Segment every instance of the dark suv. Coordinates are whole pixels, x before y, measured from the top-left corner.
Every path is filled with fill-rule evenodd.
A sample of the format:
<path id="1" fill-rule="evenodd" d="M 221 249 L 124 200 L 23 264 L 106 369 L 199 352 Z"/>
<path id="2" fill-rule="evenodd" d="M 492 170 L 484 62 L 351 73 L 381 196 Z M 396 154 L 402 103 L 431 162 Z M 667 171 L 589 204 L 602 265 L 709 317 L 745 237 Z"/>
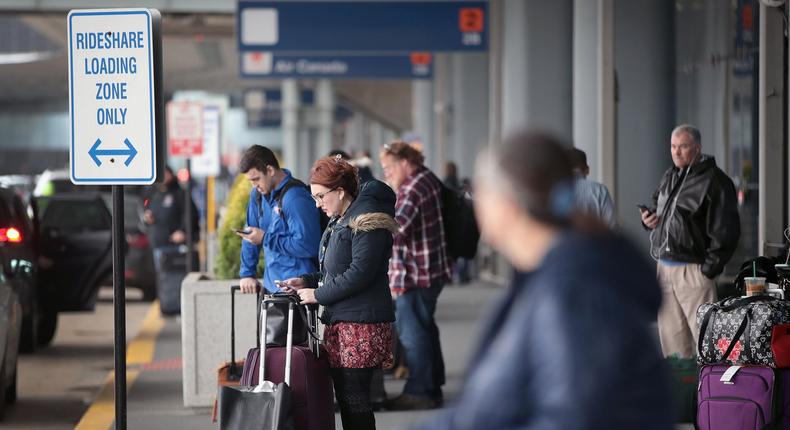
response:
<path id="1" fill-rule="evenodd" d="M 125 186 L 124 191 L 124 226 L 127 251 L 125 262 L 125 280 L 127 288 L 131 287 L 141 289 L 144 301 L 153 301 L 156 297 L 156 279 L 153 261 L 153 251 L 147 235 L 147 227 L 142 220 L 144 208 L 141 194 L 146 187 L 140 186 Z M 34 191 L 34 196 L 40 199 L 45 195 L 76 193 L 88 193 L 101 195 L 108 209 L 112 213 L 112 201 L 111 186 L 105 185 L 89 186 L 72 184 L 69 178 L 68 170 L 48 170 L 41 175 Z M 110 276 L 103 281 L 109 285 L 112 281 Z"/>
<path id="2" fill-rule="evenodd" d="M 40 314 L 37 337 L 39 344 L 48 344 L 54 336 L 58 312 L 94 310 L 99 287 L 112 271 L 111 226 L 112 218 L 101 195 L 93 193 L 67 193 L 33 199 L 37 220 L 38 282 Z"/>

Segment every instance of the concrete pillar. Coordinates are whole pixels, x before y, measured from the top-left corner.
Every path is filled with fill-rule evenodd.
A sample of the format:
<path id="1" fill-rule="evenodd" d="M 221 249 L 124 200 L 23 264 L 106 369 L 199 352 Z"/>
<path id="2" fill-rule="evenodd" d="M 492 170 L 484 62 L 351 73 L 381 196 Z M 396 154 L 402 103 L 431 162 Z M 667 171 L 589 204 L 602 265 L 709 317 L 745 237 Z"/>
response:
<path id="1" fill-rule="evenodd" d="M 556 134 L 563 139 L 570 140 L 572 133 L 572 68 L 573 0 L 558 0 L 550 2 L 531 0 L 490 0 L 489 5 L 489 66 L 488 70 L 490 91 L 488 120 L 489 124 L 488 140 L 490 145 L 496 145 L 511 132 L 526 127 L 537 127 Z M 511 272 L 510 264 L 490 248 L 482 245 L 479 257 L 481 275 L 494 282 L 505 283 Z"/>
<path id="2" fill-rule="evenodd" d="M 284 79 L 282 82 L 282 133 L 283 141 L 282 162 L 284 166 L 293 170 L 294 175 L 300 175 L 299 170 L 299 122 L 300 98 L 298 82 L 294 79 Z"/>
<path id="3" fill-rule="evenodd" d="M 675 12 L 675 48 L 678 61 L 676 83 L 676 122 L 681 123 L 689 123 L 701 129 L 703 152 L 715 156 L 717 165 L 726 172 L 735 173 L 731 170 L 729 140 L 731 132 L 729 124 L 730 114 L 728 109 L 732 102 L 732 94 L 729 89 L 729 79 L 732 73 L 732 62 L 726 58 L 726 54 L 732 51 L 735 27 L 732 22 L 733 13 L 731 4 L 715 0 L 705 0 L 702 7 L 696 7 L 688 2 Z"/>
<path id="4" fill-rule="evenodd" d="M 503 62 L 503 39 L 504 35 L 503 27 L 504 23 L 503 12 L 504 7 L 503 0 L 490 0 L 489 5 L 489 40 L 488 63 L 489 112 L 488 119 L 488 145 L 497 145 L 501 143 L 502 127 L 503 93 L 502 94 Z"/>
<path id="5" fill-rule="evenodd" d="M 322 79 L 317 82 L 316 95 L 317 121 L 317 128 L 316 151 L 318 157 L 326 156 L 333 149 L 333 130 L 335 102 L 335 96 L 332 82 L 328 79 Z"/>
<path id="6" fill-rule="evenodd" d="M 366 140 L 365 150 L 370 150 L 375 148 L 376 152 L 382 146 L 386 143 L 384 133 L 384 127 L 380 122 L 376 121 L 371 121 L 369 125 L 369 139 Z"/>
<path id="7" fill-rule="evenodd" d="M 572 136 L 572 70 L 573 0 L 557 0 L 550 2 L 534 0 L 504 0 L 502 4 L 503 33 L 502 38 L 502 127 L 506 137 L 507 133 L 526 126 L 540 128 L 554 133 L 568 141 Z"/>
<path id="8" fill-rule="evenodd" d="M 444 166 L 449 157 L 448 153 L 452 144 L 451 142 L 457 132 L 455 125 L 454 99 L 452 91 L 454 79 L 454 70 L 452 60 L 452 54 L 435 54 L 434 59 L 434 143 L 431 149 L 431 161 L 428 166 L 441 178 L 444 171 Z"/>
<path id="9" fill-rule="evenodd" d="M 614 2 L 615 42 L 615 68 L 617 72 L 617 103 L 616 108 L 617 164 L 616 177 L 621 181 L 613 198 L 616 202 L 621 227 L 647 251 L 649 246 L 649 239 L 642 227 L 636 205 L 640 203 L 648 204 L 653 191 L 657 188 L 663 172 L 671 165 L 670 146 L 670 134 L 674 124 L 674 79 L 675 75 L 673 37 L 674 3 L 649 0 L 626 0 Z"/>
<path id="10" fill-rule="evenodd" d="M 415 80 L 412 85 L 412 123 L 413 131 L 420 136 L 425 151 L 426 161 L 426 165 L 431 166 L 435 161 L 436 157 L 434 145 L 434 83 L 430 80 Z"/>
<path id="11" fill-rule="evenodd" d="M 576 0 L 574 6 L 574 60 L 573 67 L 576 72 L 573 77 L 573 142 L 575 146 L 586 152 L 591 172 L 590 177 L 607 185 L 612 193 L 616 193 L 615 142 L 614 45 L 613 33 L 614 29 L 614 7 L 613 0 Z"/>
<path id="12" fill-rule="evenodd" d="M 450 148 L 448 148 L 448 158 L 458 164 L 459 178 L 471 177 L 473 173 L 475 158 L 480 149 L 487 144 L 489 137 L 489 89 L 487 85 L 481 85 L 480 82 L 488 82 L 488 55 L 484 53 L 457 54 L 452 57 L 453 65 L 452 102 L 452 122 L 451 126 L 453 130 Z"/>
<path id="13" fill-rule="evenodd" d="M 353 150 L 362 150 L 367 148 L 367 142 L 364 138 L 364 129 L 366 120 L 363 114 L 356 111 L 345 123 L 345 138 L 344 147 Z"/>
<path id="14" fill-rule="evenodd" d="M 759 36 L 759 112 L 758 131 L 759 159 L 757 168 L 759 174 L 758 243 L 758 252 L 763 253 L 766 242 L 782 242 L 785 216 L 785 200 L 784 177 L 785 159 L 779 155 L 784 153 L 783 107 L 782 103 L 784 91 L 783 84 L 783 19 L 781 11 L 777 8 L 767 7 L 760 3 Z"/>

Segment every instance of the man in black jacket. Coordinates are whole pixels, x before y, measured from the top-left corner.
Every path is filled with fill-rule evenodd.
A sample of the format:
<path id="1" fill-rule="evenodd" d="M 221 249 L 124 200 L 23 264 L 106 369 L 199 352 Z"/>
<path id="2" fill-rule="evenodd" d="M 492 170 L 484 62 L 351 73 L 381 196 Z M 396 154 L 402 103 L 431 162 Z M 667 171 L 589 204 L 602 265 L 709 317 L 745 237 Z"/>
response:
<path id="1" fill-rule="evenodd" d="M 651 256 L 658 261 L 658 277 L 663 289 L 663 304 L 658 316 L 659 333 L 663 352 L 666 356 L 677 354 L 681 357 L 691 357 L 696 349 L 699 330 L 696 320 L 696 311 L 699 305 L 716 300 L 714 277 L 720 274 L 736 248 L 740 234 L 740 224 L 734 184 L 726 174 L 716 166 L 714 157 L 701 153 L 701 139 L 699 130 L 692 126 L 683 124 L 675 128 L 671 135 L 671 153 L 674 165 L 666 171 L 658 188 L 652 195 L 653 208 L 641 211 L 642 224 L 650 230 Z"/>

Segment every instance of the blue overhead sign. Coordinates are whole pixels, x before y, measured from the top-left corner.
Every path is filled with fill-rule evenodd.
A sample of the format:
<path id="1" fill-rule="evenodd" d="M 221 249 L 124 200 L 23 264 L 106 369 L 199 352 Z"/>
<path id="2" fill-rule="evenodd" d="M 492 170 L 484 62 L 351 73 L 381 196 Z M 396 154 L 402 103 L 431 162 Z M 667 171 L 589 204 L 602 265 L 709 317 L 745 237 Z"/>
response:
<path id="1" fill-rule="evenodd" d="M 481 1 L 259 1 L 240 0 L 237 8 L 238 40 L 240 50 L 311 52 L 319 51 L 350 52 L 476 51 L 486 51 L 488 42 L 487 29 L 487 2 Z"/>
<path id="2" fill-rule="evenodd" d="M 428 79 L 432 77 L 432 56 L 428 53 L 416 53 L 408 55 L 395 54 L 390 56 L 307 55 L 259 51 L 248 51 L 240 53 L 240 69 L 242 77 L 255 78 L 391 78 Z"/>

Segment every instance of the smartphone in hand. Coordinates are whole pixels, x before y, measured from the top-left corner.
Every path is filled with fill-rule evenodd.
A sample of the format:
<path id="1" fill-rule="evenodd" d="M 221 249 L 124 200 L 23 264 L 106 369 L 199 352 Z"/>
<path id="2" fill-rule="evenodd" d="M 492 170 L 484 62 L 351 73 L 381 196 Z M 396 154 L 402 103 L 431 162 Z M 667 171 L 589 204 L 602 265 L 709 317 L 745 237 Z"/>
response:
<path id="1" fill-rule="evenodd" d="M 643 204 L 637 204 L 637 208 L 642 212 L 647 212 L 652 214 L 653 212 L 650 208 Z"/>
<path id="2" fill-rule="evenodd" d="M 237 233 L 246 235 L 252 233 L 252 230 L 248 229 L 235 229 L 233 230 Z"/>

